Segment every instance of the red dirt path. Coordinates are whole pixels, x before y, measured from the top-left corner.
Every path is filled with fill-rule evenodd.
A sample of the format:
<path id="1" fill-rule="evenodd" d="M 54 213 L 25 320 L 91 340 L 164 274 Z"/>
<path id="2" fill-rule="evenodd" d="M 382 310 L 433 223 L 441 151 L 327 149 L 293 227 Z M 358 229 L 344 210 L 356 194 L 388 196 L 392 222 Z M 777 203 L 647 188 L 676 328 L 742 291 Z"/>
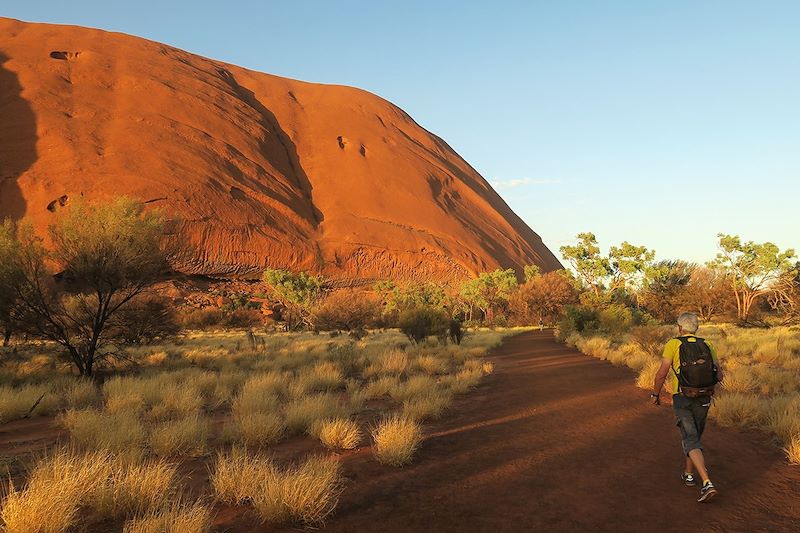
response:
<path id="1" fill-rule="evenodd" d="M 697 489 L 684 487 L 679 480 L 683 458 L 670 406 L 654 407 L 647 400 L 647 393 L 632 386 L 632 372 L 589 357 L 556 342 L 549 332 L 530 332 L 508 339 L 492 356 L 496 372 L 452 410 L 445 421 L 433 427 L 413 466 L 398 470 L 378 465 L 368 452 L 346 458 L 345 471 L 350 480 L 335 515 L 328 522 L 325 531 L 637 531 L 771 531 L 800 531 L 800 467 L 788 465 L 780 450 L 764 434 L 709 425 L 704 443 L 713 480 L 720 489 L 720 496 L 708 504 L 696 504 Z"/>

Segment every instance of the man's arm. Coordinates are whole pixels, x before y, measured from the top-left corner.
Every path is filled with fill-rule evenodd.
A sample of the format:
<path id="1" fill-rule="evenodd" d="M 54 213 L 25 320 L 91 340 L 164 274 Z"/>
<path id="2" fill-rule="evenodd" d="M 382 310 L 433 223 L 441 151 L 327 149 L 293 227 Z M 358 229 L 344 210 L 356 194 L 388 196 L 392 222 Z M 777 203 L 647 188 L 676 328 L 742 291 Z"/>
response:
<path id="1" fill-rule="evenodd" d="M 653 396 L 657 400 L 663 388 L 664 383 L 669 372 L 671 368 L 672 362 L 670 359 L 662 359 L 661 364 L 657 372 L 654 381 Z"/>

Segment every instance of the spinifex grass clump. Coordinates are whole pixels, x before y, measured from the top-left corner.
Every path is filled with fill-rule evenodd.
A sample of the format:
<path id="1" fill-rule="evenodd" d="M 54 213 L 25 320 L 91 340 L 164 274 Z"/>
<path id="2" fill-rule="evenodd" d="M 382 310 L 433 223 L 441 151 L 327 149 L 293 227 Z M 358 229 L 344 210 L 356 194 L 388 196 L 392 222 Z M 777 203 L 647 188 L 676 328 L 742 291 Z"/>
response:
<path id="1" fill-rule="evenodd" d="M 211 531 L 212 521 L 211 509 L 201 503 L 187 504 L 175 503 L 166 508 L 148 512 L 127 522 L 124 527 L 123 533 L 207 533 Z"/>
<path id="2" fill-rule="evenodd" d="M 362 433 L 360 427 L 355 421 L 345 418 L 338 418 L 320 421 L 312 430 L 313 432 L 326 447 L 333 449 L 342 449 L 347 450 L 356 448 L 362 439 Z"/>
<path id="3" fill-rule="evenodd" d="M 298 465 L 280 468 L 271 460 L 262 456 L 248 454 L 244 449 L 235 448 L 228 453 L 218 454 L 212 476 L 212 483 L 216 496 L 222 501 L 234 504 L 252 504 L 263 521 L 277 523 L 297 523 L 309 525 L 319 524 L 334 510 L 342 489 L 339 465 L 336 460 L 315 455 Z"/>
<path id="4" fill-rule="evenodd" d="M 422 433 L 419 424 L 413 420 L 399 415 L 393 415 L 380 422 L 372 431 L 372 435 L 374 442 L 374 453 L 379 462 L 392 466 L 402 466 L 411 462 L 416 451 L 422 440 Z"/>

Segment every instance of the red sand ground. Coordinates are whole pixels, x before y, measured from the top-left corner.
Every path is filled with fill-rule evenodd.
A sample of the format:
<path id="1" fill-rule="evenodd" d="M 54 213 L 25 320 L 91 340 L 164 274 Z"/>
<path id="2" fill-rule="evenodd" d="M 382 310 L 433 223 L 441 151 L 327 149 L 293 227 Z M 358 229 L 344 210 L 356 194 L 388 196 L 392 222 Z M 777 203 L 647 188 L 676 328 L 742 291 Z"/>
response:
<path id="1" fill-rule="evenodd" d="M 184 253 L 175 264 L 182 273 L 258 278 L 266 266 L 319 271 L 338 278 L 459 279 L 477 271 L 537 264 L 546 271 L 561 268 L 557 259 L 475 170 L 438 137 L 424 129 L 399 108 L 377 96 L 355 88 L 302 82 L 252 71 L 136 37 L 73 26 L 27 23 L 0 17 L 0 217 L 28 215 L 42 232 L 58 211 L 79 195 L 92 199 L 124 194 L 138 197 L 164 209 L 174 220 L 174 235 Z"/>
<path id="2" fill-rule="evenodd" d="M 631 371 L 588 357 L 555 341 L 549 332 L 530 332 L 509 339 L 491 356 L 496 370 L 472 393 L 458 400 L 443 422 L 427 425 L 428 435 L 413 465 L 400 469 L 382 466 L 374 460 L 368 447 L 342 456 L 347 485 L 337 510 L 322 530 L 334 532 L 412 531 L 461 532 L 586 531 L 634 532 L 657 531 L 676 532 L 800 532 L 800 467 L 788 465 L 780 449 L 765 434 L 710 425 L 704 438 L 709 466 L 721 494 L 709 504 L 696 504 L 697 489 L 684 487 L 678 476 L 684 463 L 670 406 L 652 407 L 645 391 L 634 388 Z M 38 448 L 55 438 L 51 420 L 32 420 L 0 425 L 0 456 Z M 219 507 L 215 532 L 262 532 L 294 530 L 258 524 L 252 512 L 244 507 Z M 319 445 L 307 439 L 294 439 L 273 448 L 277 459 L 294 458 L 320 449 Z M 183 465 L 193 492 L 206 490 L 208 471 L 204 461 L 192 460 Z"/>

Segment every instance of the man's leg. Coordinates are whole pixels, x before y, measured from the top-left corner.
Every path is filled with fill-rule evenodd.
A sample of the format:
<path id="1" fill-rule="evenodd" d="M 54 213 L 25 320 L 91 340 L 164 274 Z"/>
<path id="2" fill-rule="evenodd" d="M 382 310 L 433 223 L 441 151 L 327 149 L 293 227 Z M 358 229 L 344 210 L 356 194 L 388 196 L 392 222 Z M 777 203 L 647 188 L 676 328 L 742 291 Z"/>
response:
<path id="1" fill-rule="evenodd" d="M 685 462 L 685 473 L 690 474 L 694 473 L 694 464 L 690 457 L 687 456 Z"/>
<path id="2" fill-rule="evenodd" d="M 704 484 L 710 480 L 706 469 L 705 464 L 703 453 L 700 448 L 696 448 L 689 451 L 688 454 L 687 467 L 690 462 L 694 464 Z"/>

